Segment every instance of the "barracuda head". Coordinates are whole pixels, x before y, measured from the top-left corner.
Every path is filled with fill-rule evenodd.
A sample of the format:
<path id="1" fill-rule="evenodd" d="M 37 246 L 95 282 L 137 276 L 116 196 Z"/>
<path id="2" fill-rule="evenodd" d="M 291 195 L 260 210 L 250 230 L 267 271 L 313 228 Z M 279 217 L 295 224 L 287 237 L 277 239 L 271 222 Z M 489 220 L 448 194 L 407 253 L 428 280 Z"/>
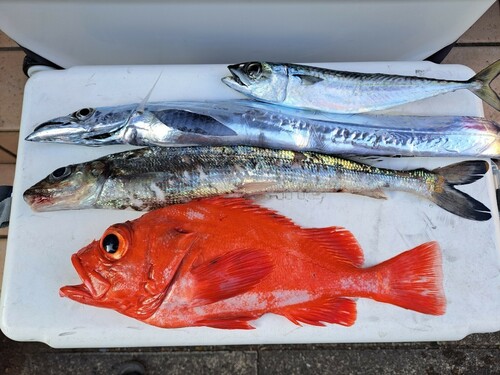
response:
<path id="1" fill-rule="evenodd" d="M 288 75 L 286 64 L 277 64 L 262 62 L 249 62 L 233 65 L 229 65 L 228 68 L 231 72 L 233 76 L 224 77 L 222 80 L 226 85 L 247 96 L 267 102 L 276 103 L 280 103 L 285 100 L 287 91 Z"/>
<path id="2" fill-rule="evenodd" d="M 92 208 L 98 198 L 109 172 L 105 163 L 99 160 L 90 162 L 66 166 L 57 169 L 45 178 L 25 191 L 23 195 L 24 200 L 36 211 L 50 211 L 76 209 Z"/>
<path id="3" fill-rule="evenodd" d="M 135 108 L 130 106 L 121 106 L 117 107 L 83 108 L 69 115 L 52 119 L 37 126 L 33 132 L 25 139 L 29 141 L 77 144 L 92 146 L 97 146 L 111 144 L 119 144 L 123 143 L 121 139 L 122 132 Z"/>

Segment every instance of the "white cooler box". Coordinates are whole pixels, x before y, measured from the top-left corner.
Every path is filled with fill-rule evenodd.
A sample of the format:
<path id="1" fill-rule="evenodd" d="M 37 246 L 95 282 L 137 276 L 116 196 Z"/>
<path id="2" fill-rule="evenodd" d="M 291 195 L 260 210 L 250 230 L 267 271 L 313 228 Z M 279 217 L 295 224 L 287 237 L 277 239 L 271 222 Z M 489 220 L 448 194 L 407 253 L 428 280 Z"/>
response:
<path id="1" fill-rule="evenodd" d="M 118 0 L 96 1 L 73 0 L 61 1 L 0 0 L 0 28 L 22 46 L 62 67 L 110 64 L 199 64 L 250 61 L 255 60 L 293 62 L 322 61 L 411 61 L 422 60 L 456 41 L 496 0 L 318 0 L 312 1 L 268 0 L 195 1 L 189 0 Z"/>
<path id="2" fill-rule="evenodd" d="M 110 310 L 84 305 L 59 296 L 59 287 L 81 282 L 70 261 L 71 255 L 101 235 L 108 225 L 139 217 L 141 213 L 129 211 L 89 210 L 39 213 L 32 211 L 22 198 L 23 191 L 60 166 L 92 159 L 131 148 L 126 146 L 94 148 L 70 145 L 30 143 L 23 140 L 33 129 L 36 124 L 86 106 L 103 106 L 139 102 L 145 97 L 159 78 L 150 100 L 200 100 L 240 98 L 238 94 L 221 83 L 220 78 L 227 74 L 226 65 L 172 65 L 168 66 L 90 66 L 36 73 L 28 82 L 25 92 L 10 228 L 0 308 L 2 331 L 11 339 L 23 341 L 42 341 L 54 347 L 91 347 L 290 343 L 380 342 L 436 340 L 458 340 L 472 332 L 492 332 L 500 329 L 500 273 L 499 222 L 492 169 L 479 181 L 459 188 L 489 206 L 494 216 L 487 222 L 476 222 L 460 218 L 443 210 L 430 202 L 402 192 L 390 192 L 388 201 L 340 193 L 322 194 L 270 194 L 261 202 L 307 227 L 343 226 L 352 231 L 364 250 L 367 266 L 374 265 L 427 241 L 438 240 L 442 250 L 447 311 L 444 316 L 430 316 L 366 299 L 358 299 L 358 319 L 352 327 L 329 325 L 325 327 L 297 326 L 277 315 L 267 314 L 253 323 L 257 329 L 248 331 L 205 328 L 162 329 L 148 325 Z M 405 63 L 385 63 L 320 64 L 329 68 L 414 75 L 452 79 L 466 79 L 474 74 L 469 68 L 453 65 L 438 65 L 423 62 Z M 481 101 L 468 91 L 459 91 L 389 110 L 394 114 L 451 115 L 483 115 Z M 433 168 L 459 161 L 451 158 L 387 158 L 377 165 L 395 168 Z"/>

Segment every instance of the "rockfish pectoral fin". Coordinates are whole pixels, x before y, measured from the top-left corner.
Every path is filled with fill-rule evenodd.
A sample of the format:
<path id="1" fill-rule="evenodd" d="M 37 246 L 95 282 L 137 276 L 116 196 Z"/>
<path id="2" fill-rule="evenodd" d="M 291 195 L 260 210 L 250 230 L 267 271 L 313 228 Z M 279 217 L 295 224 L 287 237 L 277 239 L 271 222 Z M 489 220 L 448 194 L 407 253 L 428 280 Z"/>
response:
<path id="1" fill-rule="evenodd" d="M 248 291 L 253 288 L 261 281 L 270 274 L 273 268 L 273 262 L 267 252 L 261 250 L 246 249 L 232 251 L 222 256 L 207 261 L 193 268 L 191 272 L 196 283 L 193 287 L 194 293 L 193 298 L 196 300 L 202 300 L 207 303 L 211 303 L 230 298 Z"/>
<path id="2" fill-rule="evenodd" d="M 356 302 L 352 299 L 340 297 L 332 297 L 326 296 L 318 299 L 286 307 L 273 312 L 284 316 L 295 324 L 300 325 L 303 323 L 318 326 L 324 326 L 324 323 L 339 324 L 345 326 L 349 326 L 353 325 L 357 317 Z"/>

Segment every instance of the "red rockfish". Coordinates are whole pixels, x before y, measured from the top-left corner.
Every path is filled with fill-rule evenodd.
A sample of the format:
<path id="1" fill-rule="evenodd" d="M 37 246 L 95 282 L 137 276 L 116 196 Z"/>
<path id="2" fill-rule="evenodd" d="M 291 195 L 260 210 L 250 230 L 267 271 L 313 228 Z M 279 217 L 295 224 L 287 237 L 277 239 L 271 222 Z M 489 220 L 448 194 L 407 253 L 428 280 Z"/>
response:
<path id="1" fill-rule="evenodd" d="M 267 313 L 280 314 L 296 324 L 322 325 L 332 323 L 350 326 L 356 321 L 356 297 L 370 298 L 427 314 L 444 315 L 446 303 L 442 286 L 442 274 L 440 250 L 436 242 L 428 242 L 373 267 L 362 268 L 363 254 L 358 242 L 348 230 L 340 227 L 314 228 L 302 228 L 278 213 L 241 198 L 212 198 L 170 206 L 150 212 L 137 219 L 109 227 L 99 241 L 94 241 L 72 256 L 72 263 L 84 284 L 61 288 L 60 294 L 82 303 L 109 308 L 152 325 L 168 328 L 198 326 L 231 329 L 251 329 L 249 322 Z"/>

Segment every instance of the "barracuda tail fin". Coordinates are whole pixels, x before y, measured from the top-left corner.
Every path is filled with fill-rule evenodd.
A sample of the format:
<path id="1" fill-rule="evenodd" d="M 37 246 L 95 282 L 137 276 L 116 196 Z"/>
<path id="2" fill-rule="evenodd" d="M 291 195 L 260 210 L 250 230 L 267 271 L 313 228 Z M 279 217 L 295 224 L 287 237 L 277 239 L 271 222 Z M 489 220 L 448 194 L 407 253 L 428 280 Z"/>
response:
<path id="1" fill-rule="evenodd" d="M 478 221 L 485 221 L 491 218 L 490 210 L 483 204 L 467 194 L 458 190 L 453 186 L 469 184 L 483 177 L 489 168 L 489 164 L 484 161 L 467 161 L 432 170 L 443 178 L 442 183 L 433 190 L 431 199 L 440 207 L 452 213 L 465 218 Z"/>
<path id="2" fill-rule="evenodd" d="M 500 112 L 500 98 L 498 94 L 494 91 L 492 89 L 490 85 L 493 80 L 500 74 L 500 60 L 498 60 L 492 64 L 481 71 L 468 81 L 471 82 L 480 82 L 482 87 L 476 88 L 471 88 L 471 91 L 487 103 Z"/>

